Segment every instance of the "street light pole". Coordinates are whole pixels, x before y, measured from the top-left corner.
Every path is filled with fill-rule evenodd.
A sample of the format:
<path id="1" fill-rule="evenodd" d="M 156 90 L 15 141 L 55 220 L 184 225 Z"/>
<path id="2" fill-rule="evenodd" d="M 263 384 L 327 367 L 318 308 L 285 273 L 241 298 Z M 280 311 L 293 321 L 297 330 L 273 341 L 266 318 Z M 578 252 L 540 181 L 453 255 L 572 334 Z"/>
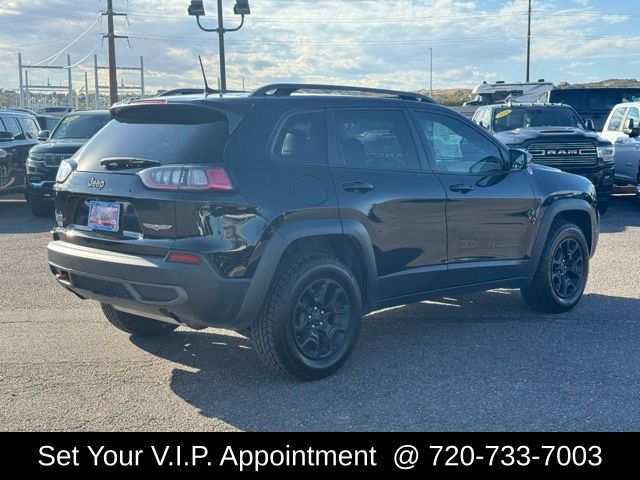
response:
<path id="1" fill-rule="evenodd" d="M 224 27 L 222 7 L 222 0 L 217 0 L 218 27 L 217 31 L 219 39 L 219 55 L 220 77 L 220 87 L 222 91 L 227 91 L 226 82 L 226 64 L 225 55 L 224 34 L 225 32 Z"/>
<path id="2" fill-rule="evenodd" d="M 527 41 L 527 45 L 526 68 L 526 82 L 530 82 L 530 59 L 531 37 L 531 28 L 532 6 L 532 0 L 529 0 L 528 7 L 528 22 Z"/>
<path id="3" fill-rule="evenodd" d="M 219 88 L 222 92 L 227 90 L 226 75 L 226 64 L 224 38 L 225 33 L 237 31 L 241 29 L 244 24 L 244 20 L 245 14 L 250 14 L 248 0 L 236 0 L 236 4 L 234 8 L 234 13 L 241 15 L 241 21 L 238 27 L 230 29 L 224 28 L 223 12 L 222 9 L 223 7 L 222 0 L 217 0 L 217 4 L 218 28 L 207 28 L 202 25 L 200 21 L 200 17 L 205 15 L 204 7 L 202 1 L 192 0 L 191 5 L 188 10 L 189 15 L 196 16 L 196 21 L 199 28 L 206 32 L 217 32 L 219 41 L 219 55 L 220 75 Z"/>

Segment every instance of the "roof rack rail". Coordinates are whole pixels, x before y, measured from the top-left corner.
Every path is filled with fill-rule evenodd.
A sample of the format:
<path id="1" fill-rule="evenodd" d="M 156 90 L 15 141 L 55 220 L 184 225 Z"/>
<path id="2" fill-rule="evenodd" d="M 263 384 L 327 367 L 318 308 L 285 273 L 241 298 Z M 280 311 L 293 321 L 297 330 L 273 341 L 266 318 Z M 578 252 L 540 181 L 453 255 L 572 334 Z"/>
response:
<path id="1" fill-rule="evenodd" d="M 436 103 L 430 97 L 417 93 L 402 91 L 372 88 L 362 87 L 315 84 L 270 84 L 259 88 L 249 95 L 252 97 L 281 96 L 288 96 L 301 90 L 326 92 L 341 92 L 364 93 L 382 96 L 393 97 L 404 100 L 409 100 L 423 102 Z"/>

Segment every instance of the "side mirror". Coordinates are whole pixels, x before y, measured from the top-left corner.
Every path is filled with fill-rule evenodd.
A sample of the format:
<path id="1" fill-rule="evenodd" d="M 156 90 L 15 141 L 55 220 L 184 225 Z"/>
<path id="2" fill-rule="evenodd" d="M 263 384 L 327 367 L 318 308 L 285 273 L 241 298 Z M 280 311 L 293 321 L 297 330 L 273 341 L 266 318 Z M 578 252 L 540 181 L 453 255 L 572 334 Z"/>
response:
<path id="1" fill-rule="evenodd" d="M 0 131 L 0 142 L 12 141 L 14 138 L 13 134 L 7 131 Z"/>
<path id="2" fill-rule="evenodd" d="M 585 128 L 589 131 L 594 131 L 596 130 L 594 122 L 592 119 L 587 119 L 585 122 Z"/>
<path id="3" fill-rule="evenodd" d="M 512 170 L 521 170 L 527 167 L 531 163 L 533 158 L 532 154 L 527 151 L 519 149 L 510 149 L 509 153 L 509 157 L 510 165 Z"/>
<path id="4" fill-rule="evenodd" d="M 50 131 L 48 130 L 42 130 L 38 133 L 37 140 L 41 141 L 45 141 L 49 138 L 50 134 Z"/>
<path id="5" fill-rule="evenodd" d="M 630 138 L 634 138 L 640 136 L 640 127 L 635 127 L 635 123 L 633 118 L 628 118 L 625 123 L 623 130 L 623 133 L 627 134 Z"/>

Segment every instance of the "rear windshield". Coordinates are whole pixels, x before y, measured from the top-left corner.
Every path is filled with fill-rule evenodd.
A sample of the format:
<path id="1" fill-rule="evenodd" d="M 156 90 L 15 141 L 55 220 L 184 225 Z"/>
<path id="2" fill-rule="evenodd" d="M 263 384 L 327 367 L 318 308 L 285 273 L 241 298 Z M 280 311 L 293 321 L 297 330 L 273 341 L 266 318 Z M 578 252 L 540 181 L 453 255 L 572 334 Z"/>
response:
<path id="1" fill-rule="evenodd" d="M 88 143 L 79 160 L 79 170 L 90 171 L 104 171 L 99 162 L 104 158 L 123 157 L 155 160 L 164 164 L 185 163 L 210 163 L 221 162 L 223 158 L 223 150 L 229 136 L 228 122 L 218 115 L 217 120 L 203 123 L 165 123 L 156 123 L 150 118 L 115 118 Z"/>
<path id="2" fill-rule="evenodd" d="M 507 131 L 521 128 L 540 127 L 565 127 L 584 128 L 581 120 L 577 114 L 569 107 L 536 108 L 512 107 L 507 107 L 494 110 L 494 131 Z"/>
<path id="3" fill-rule="evenodd" d="M 108 122 L 110 118 L 108 114 L 102 115 L 85 115 L 71 114 L 62 119 L 53 133 L 52 138 L 59 139 L 86 139 L 90 138 L 96 133 Z"/>

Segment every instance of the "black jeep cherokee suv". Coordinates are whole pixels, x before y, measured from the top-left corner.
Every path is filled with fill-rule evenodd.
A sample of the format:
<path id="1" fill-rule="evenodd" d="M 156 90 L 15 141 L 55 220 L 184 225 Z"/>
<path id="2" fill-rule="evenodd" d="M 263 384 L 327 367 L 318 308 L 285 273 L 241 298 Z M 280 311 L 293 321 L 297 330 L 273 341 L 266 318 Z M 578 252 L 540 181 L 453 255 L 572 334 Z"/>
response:
<path id="1" fill-rule="evenodd" d="M 56 184 L 56 224 L 48 251 L 50 269 L 59 283 L 79 296 L 99 301 L 109 322 L 134 335 L 165 335 L 181 324 L 198 329 L 213 326 L 247 332 L 254 340 L 259 357 L 269 366 L 303 379 L 319 379 L 337 370 L 354 348 L 364 312 L 450 294 L 501 287 L 520 288 L 527 304 L 542 312 L 566 312 L 581 299 L 599 232 L 594 185 L 586 179 L 545 166 L 529 164 L 527 152 L 508 149 L 487 132 L 460 115 L 417 94 L 370 89 L 285 84 L 266 86 L 249 95 L 195 95 L 146 100 L 112 107 L 112 120 L 71 159 L 61 162 Z"/>
<path id="2" fill-rule="evenodd" d="M 533 157 L 533 162 L 554 167 L 572 173 L 584 176 L 590 180 L 596 187 L 599 213 L 605 213 L 608 209 L 614 182 L 614 148 L 611 142 L 599 136 L 593 129 L 593 122 L 589 121 L 590 129 L 570 105 L 556 104 L 512 104 L 488 105 L 477 110 L 473 117 L 473 121 L 494 134 L 501 141 L 510 148 L 527 150 Z"/>

